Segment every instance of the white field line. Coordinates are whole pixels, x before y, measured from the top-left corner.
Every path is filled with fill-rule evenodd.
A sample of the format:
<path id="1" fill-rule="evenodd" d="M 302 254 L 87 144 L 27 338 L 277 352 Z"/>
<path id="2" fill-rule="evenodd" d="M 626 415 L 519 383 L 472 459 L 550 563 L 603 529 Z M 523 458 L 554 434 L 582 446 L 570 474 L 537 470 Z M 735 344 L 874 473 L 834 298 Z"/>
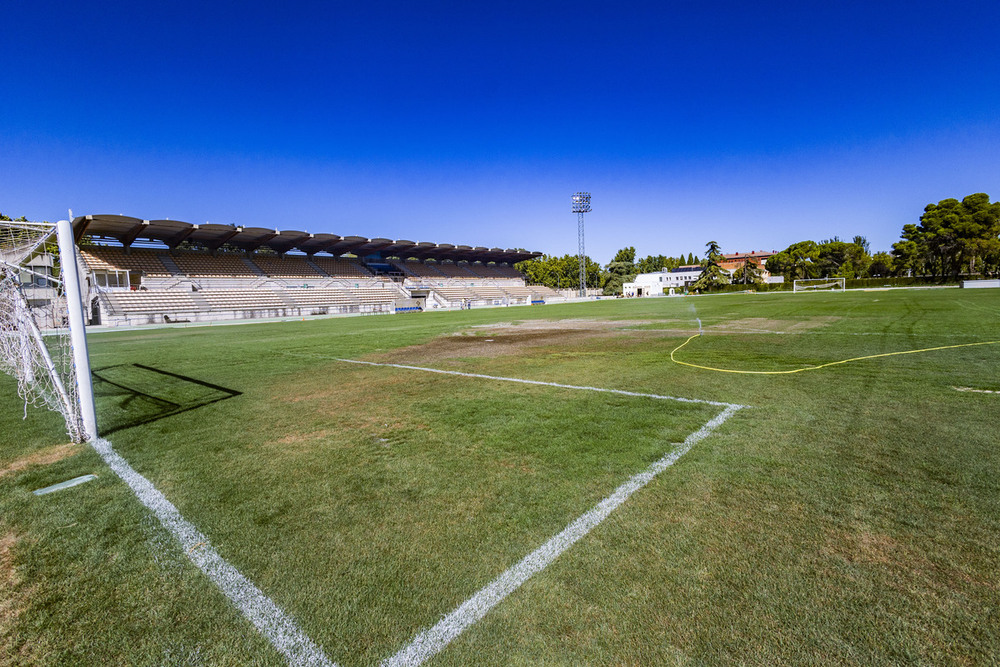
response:
<path id="1" fill-rule="evenodd" d="M 506 571 L 428 630 L 418 634 L 409 645 L 382 663 L 382 667 L 410 667 L 419 665 L 439 652 L 467 628 L 480 620 L 494 607 L 534 575 L 541 571 L 572 545 L 586 535 L 632 495 L 664 470 L 672 465 L 698 442 L 705 438 L 743 406 L 729 405 L 719 414 L 685 439 L 683 443 L 642 472 L 630 478 L 596 506 L 572 522 L 561 532 Z"/>
<path id="2" fill-rule="evenodd" d="M 609 393 L 633 397 L 648 398 L 688 403 L 703 404 L 728 408 L 742 408 L 747 406 L 701 399 L 693 399 L 604 388 L 571 385 L 526 379 L 470 373 L 424 367 L 338 358 L 334 358 L 334 360 L 347 363 L 385 367 L 389 367 L 473 378 L 570 389 Z"/>
<path id="3" fill-rule="evenodd" d="M 969 392 L 991 394 L 1000 394 L 1000 391 L 994 390 L 977 389 L 969 387 L 957 387 L 953 387 L 956 391 L 965 392 Z"/>
<path id="4" fill-rule="evenodd" d="M 616 394 L 629 396 L 717 406 L 725 408 L 700 428 L 686 437 L 682 443 L 646 469 L 630 478 L 596 506 L 569 524 L 566 528 L 495 579 L 428 630 L 420 633 L 405 647 L 396 654 L 381 663 L 382 667 L 415 667 L 440 652 L 467 628 L 480 620 L 493 608 L 533 576 L 543 570 L 559 556 L 598 525 L 634 493 L 642 488 L 661 472 L 672 465 L 696 444 L 708 436 L 739 410 L 748 406 L 728 403 L 602 388 L 570 385 L 516 378 L 469 373 L 414 366 L 345 359 L 336 359 L 341 362 L 405 369 L 474 378 Z"/>
<path id="5" fill-rule="evenodd" d="M 322 651 L 296 624 L 291 618 L 236 569 L 222 558 L 210 544 L 208 538 L 197 530 L 195 526 L 185 519 L 170 501 L 113 449 L 109 441 L 99 438 L 90 442 L 105 462 L 133 491 L 143 505 L 147 507 L 179 542 L 190 560 L 211 579 L 243 614 L 292 665 L 318 665 L 336 667 Z"/>

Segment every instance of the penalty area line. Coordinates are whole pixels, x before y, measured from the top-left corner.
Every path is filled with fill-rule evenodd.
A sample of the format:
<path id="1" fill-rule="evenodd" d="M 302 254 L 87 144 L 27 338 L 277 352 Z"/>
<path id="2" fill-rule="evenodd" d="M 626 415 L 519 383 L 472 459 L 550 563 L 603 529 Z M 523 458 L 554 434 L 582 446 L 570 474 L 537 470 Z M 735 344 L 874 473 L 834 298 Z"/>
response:
<path id="1" fill-rule="evenodd" d="M 147 479 L 139 473 L 115 451 L 109 441 L 97 437 L 90 444 L 114 473 L 128 485 L 139 500 L 179 542 L 189 560 L 211 579 L 233 604 L 270 642 L 291 664 L 337 667 L 323 652 L 297 625 L 298 624 L 234 567 L 224 560 L 210 544 L 209 539 L 179 513 L 176 507 Z"/>
<path id="2" fill-rule="evenodd" d="M 684 442 L 643 471 L 630 478 L 596 506 L 569 524 L 566 528 L 495 579 L 428 630 L 420 633 L 405 647 L 396 654 L 381 663 L 382 667 L 416 667 L 445 648 L 467 628 L 480 620 L 493 608 L 533 576 L 543 570 L 560 555 L 585 536 L 631 496 L 667 468 L 671 466 L 697 443 L 707 437 L 737 411 L 746 406 L 729 405 L 716 416 L 686 438 Z"/>
<path id="3" fill-rule="evenodd" d="M 333 360 L 348 363 L 381 367 L 388 367 L 472 378 L 518 383 L 523 384 L 608 393 L 633 397 L 659 399 L 687 403 L 702 404 L 728 408 L 742 408 L 747 406 L 709 400 L 685 398 L 647 393 L 634 392 L 623 390 L 586 386 L 581 386 L 534 380 L 501 376 L 496 376 L 408 365 L 357 360 L 341 358 L 332 358 Z"/>

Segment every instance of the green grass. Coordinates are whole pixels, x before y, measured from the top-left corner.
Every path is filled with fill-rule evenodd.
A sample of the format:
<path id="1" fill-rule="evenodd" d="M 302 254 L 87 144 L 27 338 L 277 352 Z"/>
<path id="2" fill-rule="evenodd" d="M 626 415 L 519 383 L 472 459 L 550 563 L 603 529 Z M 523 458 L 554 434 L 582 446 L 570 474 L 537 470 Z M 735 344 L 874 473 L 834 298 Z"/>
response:
<path id="1" fill-rule="evenodd" d="M 333 359 L 353 358 L 746 404 L 741 411 L 433 659 L 433 664 L 603 664 L 833 662 L 990 662 L 1000 651 L 1000 454 L 997 435 L 1000 395 L 956 392 L 953 385 L 1000 390 L 1000 344 L 867 360 L 788 376 L 717 374 L 670 363 L 669 353 L 703 322 L 707 332 L 678 353 L 684 361 L 727 368 L 782 370 L 871 354 L 1000 339 L 998 296 L 991 290 L 900 290 L 838 294 L 723 295 L 218 327 L 101 333 L 90 338 L 100 421 L 117 450 L 210 539 L 215 549 L 289 613 L 338 665 L 374 664 L 387 657 L 716 414 L 719 408 L 349 364 Z M 239 615 L 92 450 L 54 450 L 65 438 L 57 415 L 31 410 L 26 421 L 12 381 L 0 379 L 0 493 L 0 664 L 281 664 L 283 658 Z M 607 321 L 621 326 L 586 335 L 570 330 L 533 335 L 479 324 L 576 319 Z M 92 471 L 98 481 L 37 498 L 31 490 Z"/>

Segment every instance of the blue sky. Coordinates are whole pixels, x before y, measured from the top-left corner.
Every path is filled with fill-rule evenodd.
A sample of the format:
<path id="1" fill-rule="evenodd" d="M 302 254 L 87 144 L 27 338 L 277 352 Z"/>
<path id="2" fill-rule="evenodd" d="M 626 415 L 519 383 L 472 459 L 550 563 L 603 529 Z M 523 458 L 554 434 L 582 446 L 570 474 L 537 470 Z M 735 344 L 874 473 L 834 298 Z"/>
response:
<path id="1" fill-rule="evenodd" d="M 74 213 L 104 213 L 504 247 L 524 247 L 553 254 L 576 253 L 576 222 L 569 196 L 578 189 L 593 192 L 593 212 L 587 216 L 587 254 L 605 264 L 619 247 L 634 245 L 640 255 L 698 252 L 712 239 L 726 250 L 781 249 L 798 240 L 866 235 L 874 249 L 889 249 L 904 223 L 916 221 L 926 203 L 982 191 L 1000 199 L 1000 3 L 995 2 L 805 2 L 509 3 L 435 2 L 293 3 L 7 3 L 2 13 L 7 41 L 0 71 L 0 212 L 52 220 Z"/>

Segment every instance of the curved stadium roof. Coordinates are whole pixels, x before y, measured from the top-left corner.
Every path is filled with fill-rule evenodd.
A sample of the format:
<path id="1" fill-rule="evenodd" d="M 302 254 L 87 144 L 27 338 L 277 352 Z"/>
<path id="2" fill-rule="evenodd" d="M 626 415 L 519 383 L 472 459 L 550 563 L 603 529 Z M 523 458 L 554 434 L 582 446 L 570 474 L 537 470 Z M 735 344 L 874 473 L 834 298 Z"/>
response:
<path id="1" fill-rule="evenodd" d="M 313 234 L 303 231 L 248 227 L 208 223 L 196 224 L 172 220 L 145 220 L 127 216 L 102 214 L 75 217 L 72 222 L 77 241 L 85 235 L 106 239 L 114 239 L 127 248 L 138 240 L 160 242 L 173 249 L 184 241 L 195 242 L 214 251 L 225 244 L 247 251 L 268 248 L 278 253 L 285 253 L 292 250 L 310 254 L 321 252 L 339 256 L 348 253 L 361 257 L 371 256 L 446 260 L 514 263 L 541 256 L 541 252 L 409 241 L 380 238 L 370 239 L 357 236 L 341 236 L 325 233 Z"/>

